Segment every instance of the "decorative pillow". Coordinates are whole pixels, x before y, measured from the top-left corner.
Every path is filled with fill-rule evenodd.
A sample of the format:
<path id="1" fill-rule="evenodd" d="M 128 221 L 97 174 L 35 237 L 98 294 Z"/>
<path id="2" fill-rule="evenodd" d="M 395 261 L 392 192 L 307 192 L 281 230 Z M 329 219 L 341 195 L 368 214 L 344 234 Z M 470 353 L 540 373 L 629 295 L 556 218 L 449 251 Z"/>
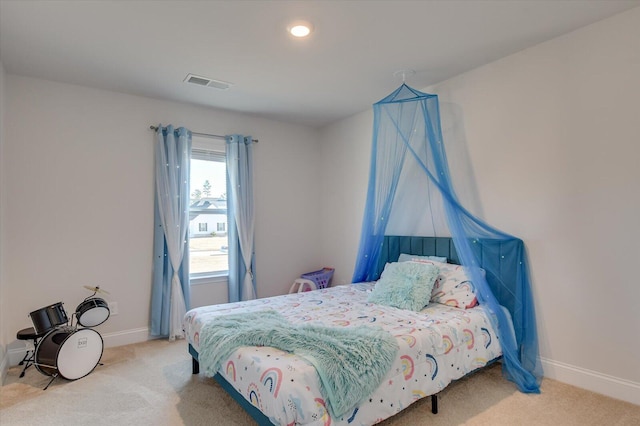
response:
<path id="1" fill-rule="evenodd" d="M 396 263 L 387 263 L 381 277 L 368 297 L 369 302 L 405 309 L 416 311 L 422 310 L 429 302 L 432 292 L 432 288 L 439 271 L 438 267 L 432 264 L 427 264 L 412 262 L 400 262 Z"/>
<path id="2" fill-rule="evenodd" d="M 398 262 L 405 262 L 410 261 L 419 262 L 423 260 L 427 260 L 445 263 L 447 262 L 447 258 L 438 256 L 424 256 L 414 255 L 403 253 L 399 257 Z"/>
<path id="3" fill-rule="evenodd" d="M 431 260 L 420 260 L 419 262 L 425 264 L 431 264 L 437 267 L 440 271 L 438 276 L 435 281 L 432 291 L 430 301 L 455 307 L 466 309 L 474 307 L 478 304 L 475 287 L 471 281 L 470 277 L 463 266 L 454 264 L 443 263 Z M 486 272 L 481 269 L 482 274 Z"/>

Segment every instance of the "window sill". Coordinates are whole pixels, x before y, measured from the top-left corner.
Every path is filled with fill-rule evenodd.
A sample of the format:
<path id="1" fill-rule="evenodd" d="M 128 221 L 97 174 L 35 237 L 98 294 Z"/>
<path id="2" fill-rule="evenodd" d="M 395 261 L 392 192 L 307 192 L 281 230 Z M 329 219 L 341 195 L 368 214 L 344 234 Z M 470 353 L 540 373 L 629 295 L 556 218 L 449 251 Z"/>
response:
<path id="1" fill-rule="evenodd" d="M 219 283 L 228 283 L 228 273 L 224 273 L 205 275 L 199 275 L 190 277 L 190 285 L 192 286 L 212 284 Z"/>

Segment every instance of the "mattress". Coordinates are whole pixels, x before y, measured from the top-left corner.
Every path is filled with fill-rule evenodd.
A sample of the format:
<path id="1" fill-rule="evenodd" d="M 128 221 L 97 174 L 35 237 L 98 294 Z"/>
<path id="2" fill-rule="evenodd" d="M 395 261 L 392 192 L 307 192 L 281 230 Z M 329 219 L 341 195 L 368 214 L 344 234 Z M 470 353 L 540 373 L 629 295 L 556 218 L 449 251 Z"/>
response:
<path id="1" fill-rule="evenodd" d="M 183 327 L 189 343 L 196 352 L 199 348 L 199 333 L 205 323 L 216 316 L 271 309 L 279 312 L 292 322 L 341 327 L 368 325 L 382 328 L 395 337 L 400 349 L 392 366 L 377 389 L 341 418 L 331 418 L 320 390 L 320 383 L 314 367 L 302 357 L 271 347 L 241 347 L 223 362 L 219 372 L 236 390 L 275 424 L 286 425 L 371 425 L 392 416 L 423 397 L 434 394 L 445 388 L 453 380 L 458 379 L 501 355 L 498 338 L 491 325 L 487 313 L 481 306 L 464 310 L 432 302 L 419 313 L 366 302 L 368 292 L 372 290 L 374 283 L 363 283 L 249 301 L 202 307 L 191 310 L 184 316 Z"/>

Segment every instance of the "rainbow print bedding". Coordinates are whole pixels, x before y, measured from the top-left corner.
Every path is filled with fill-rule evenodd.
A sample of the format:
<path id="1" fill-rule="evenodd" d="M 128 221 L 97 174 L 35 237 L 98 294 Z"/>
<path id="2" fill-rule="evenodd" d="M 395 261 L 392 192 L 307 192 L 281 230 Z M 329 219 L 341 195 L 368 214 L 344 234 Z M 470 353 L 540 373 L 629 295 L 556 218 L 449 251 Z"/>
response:
<path id="1" fill-rule="evenodd" d="M 193 309 L 185 315 L 183 325 L 189 344 L 198 352 L 200 331 L 207 321 L 221 315 L 268 310 L 275 310 L 293 323 L 305 323 L 336 327 L 363 325 L 379 327 L 393 335 L 400 348 L 392 366 L 375 391 L 339 418 L 331 418 L 320 390 L 320 382 L 314 367 L 306 360 L 293 354 L 270 347 L 240 347 L 222 362 L 219 373 L 242 395 L 277 425 L 370 425 L 392 416 L 420 398 L 439 392 L 451 382 L 484 365 L 501 355 L 500 345 L 484 310 L 480 306 L 470 309 L 460 309 L 432 302 L 420 312 L 416 312 L 367 303 L 367 296 L 373 287 L 374 283 L 363 283 L 236 303 L 210 306 Z"/>

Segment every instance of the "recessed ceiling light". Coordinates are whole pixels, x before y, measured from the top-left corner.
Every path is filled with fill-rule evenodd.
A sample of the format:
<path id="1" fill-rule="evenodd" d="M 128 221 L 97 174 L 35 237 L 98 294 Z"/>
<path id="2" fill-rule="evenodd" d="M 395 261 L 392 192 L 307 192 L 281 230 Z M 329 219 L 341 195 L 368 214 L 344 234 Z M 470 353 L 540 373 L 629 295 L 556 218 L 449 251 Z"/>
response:
<path id="1" fill-rule="evenodd" d="M 310 22 L 304 21 L 296 21 L 287 27 L 288 32 L 295 37 L 299 38 L 306 37 L 312 32 L 313 28 Z"/>

